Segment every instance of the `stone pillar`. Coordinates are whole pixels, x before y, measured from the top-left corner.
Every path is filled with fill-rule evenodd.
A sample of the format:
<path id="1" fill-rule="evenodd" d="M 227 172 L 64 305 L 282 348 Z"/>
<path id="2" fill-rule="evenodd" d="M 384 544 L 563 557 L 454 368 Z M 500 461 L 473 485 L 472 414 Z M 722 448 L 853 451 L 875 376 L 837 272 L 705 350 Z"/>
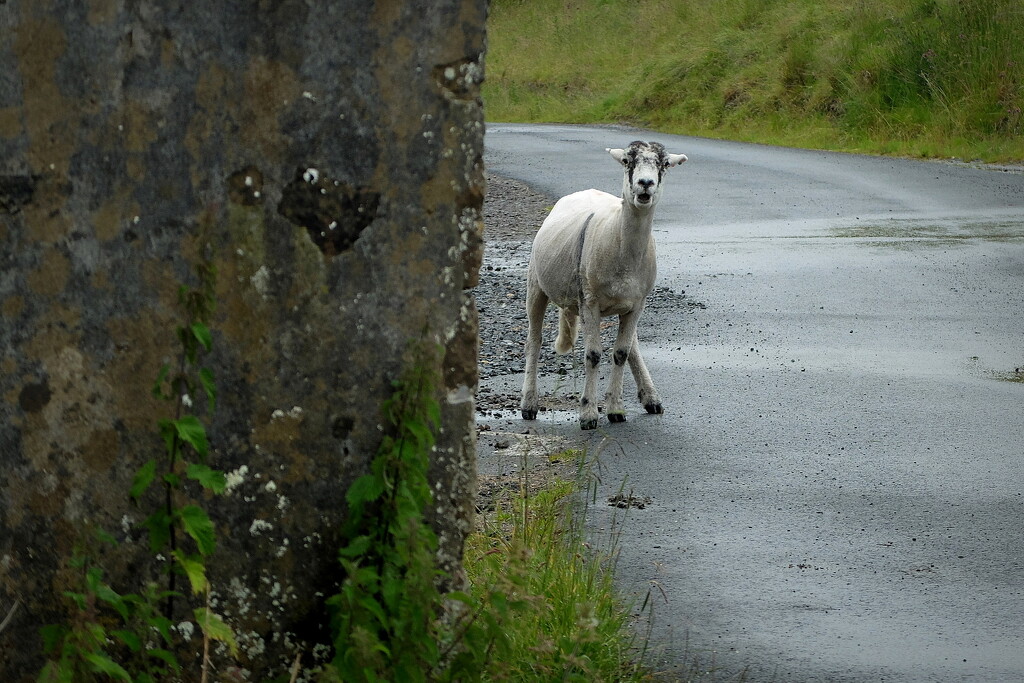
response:
<path id="1" fill-rule="evenodd" d="M 327 641 L 323 602 L 339 582 L 337 551 L 346 488 L 374 455 L 382 435 L 380 407 L 419 342 L 437 343 L 443 425 L 431 469 L 441 566 L 460 581 L 462 544 L 472 522 L 475 473 L 476 312 L 467 288 L 475 285 L 481 254 L 483 117 L 479 89 L 483 76 L 486 0 L 439 0 L 435 2 L 256 0 L 245 3 L 201 3 L 166 0 L 0 1 L 0 607 L 0 621 L 19 604 L 0 636 L 0 679 L 33 680 L 41 664 L 38 626 L 68 618 L 61 596 L 74 579 L 66 563 L 91 526 L 114 532 L 123 545 L 104 557 L 112 584 L 161 573 L 135 526 L 145 513 L 129 503 L 128 490 L 137 467 L 163 450 L 155 424 L 168 407 L 149 393 L 157 372 L 176 352 L 179 283 L 195 283 L 194 263 L 208 255 L 218 269 L 212 352 L 203 360 L 215 373 L 220 402 L 208 421 L 212 466 L 230 472 L 230 494 L 203 502 L 217 526 L 219 548 L 210 563 L 215 605 L 239 636 L 239 666 L 261 681 L 286 672 L 300 649 L 308 666 Z"/>

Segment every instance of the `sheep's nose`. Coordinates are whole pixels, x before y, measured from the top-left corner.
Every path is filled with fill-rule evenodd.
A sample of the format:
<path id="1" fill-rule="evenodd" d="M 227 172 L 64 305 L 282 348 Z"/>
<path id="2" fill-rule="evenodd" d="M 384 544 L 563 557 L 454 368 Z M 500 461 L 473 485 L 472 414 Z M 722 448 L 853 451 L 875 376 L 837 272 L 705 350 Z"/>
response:
<path id="1" fill-rule="evenodd" d="M 648 179 L 644 178 L 638 180 L 638 183 L 643 189 L 648 190 L 654 186 L 655 182 L 653 179 Z"/>

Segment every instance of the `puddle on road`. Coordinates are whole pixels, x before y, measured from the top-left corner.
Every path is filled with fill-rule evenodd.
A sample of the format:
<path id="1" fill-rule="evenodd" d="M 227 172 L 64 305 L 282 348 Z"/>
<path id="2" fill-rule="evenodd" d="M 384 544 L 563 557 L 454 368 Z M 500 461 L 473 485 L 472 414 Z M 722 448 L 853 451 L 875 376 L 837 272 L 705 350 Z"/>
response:
<path id="1" fill-rule="evenodd" d="M 892 219 L 881 223 L 871 223 L 833 228 L 829 231 L 835 238 L 872 240 L 871 244 L 897 247 L 922 244 L 929 246 L 947 246 L 960 243 L 966 240 L 1009 241 L 1024 239 L 1024 223 L 1013 221 L 966 222 L 960 221 L 952 221 L 941 223 L 929 223 L 911 219 Z"/>

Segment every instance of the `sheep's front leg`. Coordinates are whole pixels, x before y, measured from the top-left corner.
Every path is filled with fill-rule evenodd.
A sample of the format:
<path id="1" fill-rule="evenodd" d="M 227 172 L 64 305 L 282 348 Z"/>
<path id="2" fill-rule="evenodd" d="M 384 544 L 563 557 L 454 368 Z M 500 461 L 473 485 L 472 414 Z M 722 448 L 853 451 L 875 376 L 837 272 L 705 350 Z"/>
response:
<path id="1" fill-rule="evenodd" d="M 541 345 L 543 320 L 549 298 L 541 289 L 538 283 L 531 277 L 528 281 L 527 296 L 528 333 L 525 348 L 525 368 L 521 402 L 521 415 L 524 420 L 536 420 L 539 404 L 537 392 L 537 367 Z"/>
<path id="2" fill-rule="evenodd" d="M 598 371 L 602 353 L 600 335 L 600 310 L 595 306 L 588 306 L 581 303 L 579 310 L 581 327 L 583 332 L 585 356 L 584 360 L 586 380 L 583 393 L 580 400 L 580 427 L 585 430 L 596 429 L 598 422 L 598 409 L 596 391 Z"/>
<path id="3" fill-rule="evenodd" d="M 648 414 L 660 414 L 664 412 L 660 396 L 654 386 L 650 375 L 641 354 L 637 337 L 635 331 L 628 359 L 628 361 L 638 389 L 638 397 Z"/>
<path id="4" fill-rule="evenodd" d="M 608 392 L 606 396 L 606 407 L 609 423 L 625 422 L 625 410 L 622 398 L 622 390 L 625 364 L 631 356 L 636 337 L 636 328 L 639 315 L 639 310 L 619 316 L 619 324 L 615 343 L 612 354 L 614 365 L 612 369 Z"/>

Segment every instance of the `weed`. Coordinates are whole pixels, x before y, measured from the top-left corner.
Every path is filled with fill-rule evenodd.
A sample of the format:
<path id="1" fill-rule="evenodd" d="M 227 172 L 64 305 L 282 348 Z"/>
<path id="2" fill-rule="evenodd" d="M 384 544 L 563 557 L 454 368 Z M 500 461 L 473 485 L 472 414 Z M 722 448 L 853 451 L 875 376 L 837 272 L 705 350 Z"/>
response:
<path id="1" fill-rule="evenodd" d="M 420 349 L 415 362 L 394 385 L 394 393 L 383 407 L 387 434 L 367 474 L 354 481 L 348 492 L 349 516 L 344 529 L 345 543 L 338 555 L 344 574 L 340 592 L 328 599 L 335 637 L 335 658 L 323 677 L 328 680 L 358 681 L 551 680 L 628 680 L 640 677 L 627 627 L 628 615 L 615 594 L 610 564 L 612 557 L 595 554 L 585 540 L 578 502 L 586 457 L 572 449 L 550 458 L 577 464 L 577 481 L 553 480 L 532 493 L 524 479 L 518 493 L 496 502 L 496 509 L 467 540 L 464 564 L 471 588 L 467 591 L 440 592 L 436 559 L 437 540 L 423 513 L 433 504 L 426 470 L 441 416 L 434 394 L 436 379 L 428 369 L 436 365 L 432 349 Z"/>
<path id="2" fill-rule="evenodd" d="M 168 568 L 166 588 L 150 581 L 137 593 L 119 593 L 107 581 L 100 560 L 102 547 L 116 551 L 118 543 L 112 535 L 97 528 L 87 547 L 79 547 L 69 562 L 80 581 L 76 589 L 64 593 L 73 608 L 70 624 L 53 624 L 40 629 L 49 658 L 40 675 L 39 681 L 86 681 L 101 677 L 144 683 L 178 675 L 182 670 L 174 652 L 180 624 L 175 628 L 175 600 L 183 597 L 177 589 L 177 575 L 185 575 L 194 595 L 206 595 L 205 604 L 192 610 L 191 615 L 204 637 L 202 681 L 208 677 L 210 641 L 223 641 L 234 654 L 237 646 L 230 628 L 209 607 L 209 583 L 206 576 L 206 558 L 216 549 L 215 526 L 201 505 L 184 500 L 189 481 L 216 495 L 225 489 L 225 476 L 207 464 L 208 442 L 204 425 L 192 411 L 199 390 L 206 396 L 210 413 L 215 407 L 216 389 L 212 373 L 199 364 L 200 350 L 210 351 L 213 338 L 207 325 L 214 303 L 215 268 L 205 259 L 197 266 L 198 288 L 180 287 L 179 299 L 186 321 L 175 331 L 181 349 L 178 365 L 173 374 L 169 365 L 162 367 L 152 391 L 153 395 L 175 405 L 173 418 L 159 419 L 157 426 L 164 448 L 163 457 L 150 459 L 137 471 L 128 495 L 136 503 L 144 502 L 145 494 L 158 479 L 164 484 L 158 507 L 142 522 L 148 533 L 152 554 L 168 553 L 173 561 Z"/>
<path id="3" fill-rule="evenodd" d="M 440 422 L 440 408 L 433 396 L 434 378 L 430 373 L 429 350 L 422 351 L 418 364 L 394 384 L 395 392 L 383 407 L 383 415 L 393 432 L 386 435 L 368 473 L 357 479 L 347 491 L 348 517 L 343 532 L 345 542 L 338 555 L 345 576 L 339 593 L 326 601 L 332 609 L 335 637 L 335 657 L 332 664 L 341 680 L 426 680 L 426 675 L 437 667 L 442 657 L 435 633 L 441 597 L 437 587 L 438 571 L 435 566 L 436 536 L 423 517 L 432 500 L 427 473 L 429 457 Z"/>
<path id="4" fill-rule="evenodd" d="M 919 0 L 910 4 L 886 0 L 769 3 L 729 0 L 708 5 L 652 0 L 628 3 L 624 0 L 568 5 L 557 0 L 494 0 L 489 21 L 489 77 L 483 91 L 490 119 L 498 121 L 627 122 L 675 132 L 831 149 L 1002 161 L 1024 159 L 1024 144 L 1020 136 L 1024 102 L 1024 12 L 1016 0 Z"/>
<path id="5" fill-rule="evenodd" d="M 416 681 L 478 680 L 490 660 L 506 661 L 509 640 L 504 630 L 514 610 L 522 609 L 524 602 L 514 594 L 493 590 L 482 596 L 457 591 L 442 593 L 438 587 L 443 574 L 436 567 L 437 538 L 424 516 L 433 503 L 427 472 L 436 432 L 440 427 L 440 408 L 434 396 L 437 348 L 419 347 L 413 364 L 394 385 L 394 394 L 382 406 L 388 431 L 367 473 L 353 482 L 346 496 L 350 512 L 343 531 L 344 544 L 338 555 L 344 574 L 340 592 L 328 599 L 335 638 L 335 657 L 325 674 L 327 680 L 360 681 L 391 680 Z"/>
<path id="6" fill-rule="evenodd" d="M 589 497 L 585 459 L 579 451 L 569 450 L 547 456 L 550 461 L 567 461 L 579 463 L 575 480 L 553 479 L 530 492 L 526 475 L 516 490 L 508 490 L 495 501 L 494 511 L 482 520 L 481 528 L 467 539 L 465 565 L 475 599 L 485 605 L 501 596 L 515 599 L 520 606 L 505 625 L 508 654 L 482 671 L 485 680 L 531 681 L 536 680 L 623 681 L 647 679 L 648 675 L 641 663 L 643 648 L 630 632 L 630 612 L 619 598 L 613 583 L 614 546 L 600 552 L 585 537 L 583 522 Z"/>
<path id="7" fill-rule="evenodd" d="M 501 506 L 480 532 L 468 538 L 465 565 L 472 589 L 443 593 L 436 558 L 438 541 L 424 514 L 434 504 L 427 472 L 442 414 L 435 396 L 439 348 L 421 347 L 382 408 L 386 434 L 368 472 L 354 481 L 346 495 L 349 511 L 338 556 L 343 575 L 340 591 L 326 601 L 332 612 L 335 654 L 330 666 L 320 672 L 321 680 L 366 681 L 388 680 L 417 681 L 508 680 L 622 681 L 646 678 L 629 632 L 629 614 L 617 597 L 612 581 L 613 548 L 602 553 L 592 548 L 583 531 L 585 454 L 570 449 L 549 458 L 576 464 L 576 481 L 553 480 L 534 492 L 525 484 Z M 188 673 L 178 660 L 183 628 L 195 624 L 203 634 L 201 682 L 210 676 L 210 644 L 219 640 L 236 656 L 234 633 L 210 607 L 206 561 L 217 545 L 214 524 L 189 491 L 218 494 L 226 487 L 223 473 L 208 466 L 209 447 L 204 424 L 194 412 L 194 396 L 204 394 L 209 412 L 216 406 L 216 388 L 211 373 L 200 365 L 200 356 L 213 345 L 207 322 L 213 306 L 213 268 L 204 263 L 199 270 L 200 287 L 178 292 L 186 321 L 176 331 L 182 354 L 176 368 L 162 367 L 152 394 L 175 405 L 173 416 L 157 422 L 164 453 L 141 466 L 128 493 L 137 504 L 160 501 L 144 523 L 151 553 L 171 556 L 166 587 L 150 581 L 133 593 L 119 593 L 106 578 L 102 552 L 116 552 L 119 544 L 111 534 L 98 530 L 70 561 L 79 583 L 64 595 L 72 608 L 69 623 L 46 626 L 41 630 L 48 658 L 39 681 L 88 681 L 110 679 L 142 683 L 179 678 Z M 177 586 L 176 576 L 185 576 L 194 595 L 206 598 L 175 627 L 179 603 L 186 599 Z M 295 680 L 300 664 L 297 658 L 290 675 Z"/>

